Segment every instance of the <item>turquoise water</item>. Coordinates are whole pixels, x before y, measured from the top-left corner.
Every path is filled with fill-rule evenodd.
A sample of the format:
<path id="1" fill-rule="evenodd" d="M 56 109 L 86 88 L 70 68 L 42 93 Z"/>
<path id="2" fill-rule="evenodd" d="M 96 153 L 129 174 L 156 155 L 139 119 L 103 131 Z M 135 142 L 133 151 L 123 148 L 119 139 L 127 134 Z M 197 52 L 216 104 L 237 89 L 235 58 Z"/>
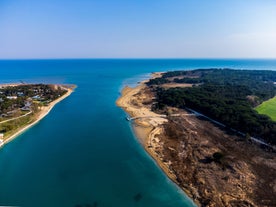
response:
<path id="1" fill-rule="evenodd" d="M 0 82 L 3 83 L 23 81 L 29 83 L 37 82 L 50 83 L 76 83 L 78 87 L 72 95 L 55 106 L 49 115 L 33 127 L 0 150 L 0 205 L 8 205 L 32 207 L 74 207 L 78 206 L 109 207 L 175 207 L 194 206 L 190 199 L 173 183 L 169 180 L 148 155 L 144 151 L 133 135 L 130 124 L 125 121 L 125 113 L 114 104 L 124 84 L 134 86 L 137 82 L 148 77 L 150 72 L 184 69 L 219 67 L 226 67 L 246 69 L 267 69 L 276 70 L 276 60 L 134 60 L 50 60 L 0 61 Z"/>

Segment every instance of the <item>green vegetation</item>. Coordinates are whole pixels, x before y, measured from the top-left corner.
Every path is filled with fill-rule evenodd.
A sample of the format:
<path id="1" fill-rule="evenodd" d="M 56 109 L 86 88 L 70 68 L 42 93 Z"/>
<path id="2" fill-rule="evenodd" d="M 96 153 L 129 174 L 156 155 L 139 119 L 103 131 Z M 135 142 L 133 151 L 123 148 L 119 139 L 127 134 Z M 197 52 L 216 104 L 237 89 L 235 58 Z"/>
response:
<path id="1" fill-rule="evenodd" d="M 0 125 L 0 133 L 4 133 L 6 138 L 14 134 L 19 128 L 27 126 L 30 123 L 34 121 L 35 121 L 33 114 L 31 114 L 29 115 L 24 117 L 11 121 L 1 124 Z"/>
<path id="2" fill-rule="evenodd" d="M 37 114 L 40 110 L 39 111 L 39 107 L 48 105 L 49 103 L 58 98 L 66 93 L 66 90 L 61 87 L 57 85 L 35 84 L 21 84 L 23 85 L 11 86 L 4 86 L 0 87 L 0 133 L 4 135 L 4 139 L 6 139 L 13 134 L 19 129 L 35 121 Z"/>
<path id="3" fill-rule="evenodd" d="M 207 116 L 226 125 L 227 127 L 235 129 L 245 134 L 247 133 L 254 137 L 261 138 L 272 144 L 276 144 L 276 123 L 271 120 L 268 116 L 257 113 L 254 107 L 258 104 L 275 96 L 276 92 L 276 87 L 274 83 L 276 79 L 276 72 L 272 71 L 260 71 L 220 69 L 211 69 L 205 70 L 184 71 L 177 71 L 165 73 L 158 81 L 150 81 L 147 83 L 153 90 L 156 94 L 156 103 L 153 107 L 153 110 L 161 110 L 168 106 L 183 108 L 187 107 L 198 111 Z M 197 83 L 193 87 L 187 88 L 172 88 L 165 90 L 162 86 L 163 82 L 168 83 Z"/>
<path id="4" fill-rule="evenodd" d="M 0 113 L 1 117 L 11 115 L 17 112 L 18 109 L 23 109 L 30 111 L 32 105 L 45 105 L 65 94 L 67 91 L 58 86 L 41 84 L 26 84 L 28 85 L 9 86 L 0 88 Z"/>
<path id="5" fill-rule="evenodd" d="M 65 94 L 66 92 L 67 91 L 58 86 L 56 88 L 54 85 L 38 84 L 25 84 L 27 85 L 9 86 L 0 88 L 0 115 L 13 111 L 15 109 L 21 108 L 25 106 L 27 102 L 31 103 L 35 101 L 45 104 L 45 102 L 48 103 L 52 101 Z"/>
<path id="6" fill-rule="evenodd" d="M 271 99 L 268 99 L 270 100 L 264 102 L 260 105 L 255 108 L 258 112 L 258 113 L 263 114 L 268 116 L 274 121 L 276 121 L 276 97 L 275 97 Z"/>

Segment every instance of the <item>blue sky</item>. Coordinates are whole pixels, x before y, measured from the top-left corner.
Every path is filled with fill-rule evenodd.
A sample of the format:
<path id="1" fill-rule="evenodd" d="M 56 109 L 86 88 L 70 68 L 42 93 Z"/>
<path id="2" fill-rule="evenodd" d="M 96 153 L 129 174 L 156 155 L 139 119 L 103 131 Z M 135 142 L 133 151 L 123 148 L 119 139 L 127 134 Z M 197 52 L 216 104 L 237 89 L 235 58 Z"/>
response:
<path id="1" fill-rule="evenodd" d="M 159 0 L 0 0 L 0 59 L 35 58 L 276 58 L 276 0 L 270 0 Z"/>

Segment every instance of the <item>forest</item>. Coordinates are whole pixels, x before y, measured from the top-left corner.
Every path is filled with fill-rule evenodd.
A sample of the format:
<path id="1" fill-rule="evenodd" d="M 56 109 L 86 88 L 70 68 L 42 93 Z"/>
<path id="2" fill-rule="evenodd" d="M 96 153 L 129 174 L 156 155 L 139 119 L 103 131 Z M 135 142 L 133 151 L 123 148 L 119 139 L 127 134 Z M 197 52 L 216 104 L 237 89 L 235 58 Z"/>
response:
<path id="1" fill-rule="evenodd" d="M 160 78 L 150 80 L 147 85 L 151 87 L 154 91 L 156 95 L 156 100 L 152 110 L 162 110 L 167 106 L 171 106 L 181 108 L 190 108 L 199 112 L 213 119 L 222 123 L 228 127 L 257 138 L 265 140 L 268 143 L 276 145 L 276 123 L 271 120 L 268 116 L 260 114 L 253 108 L 266 100 L 275 96 L 276 92 L 276 88 L 275 84 L 276 78 L 276 72 L 272 71 L 250 70 L 215 69 L 200 69 L 189 71 L 176 71 L 164 73 Z M 180 88 L 180 87 L 165 89 L 161 87 L 165 83 L 193 83 L 193 87 Z"/>

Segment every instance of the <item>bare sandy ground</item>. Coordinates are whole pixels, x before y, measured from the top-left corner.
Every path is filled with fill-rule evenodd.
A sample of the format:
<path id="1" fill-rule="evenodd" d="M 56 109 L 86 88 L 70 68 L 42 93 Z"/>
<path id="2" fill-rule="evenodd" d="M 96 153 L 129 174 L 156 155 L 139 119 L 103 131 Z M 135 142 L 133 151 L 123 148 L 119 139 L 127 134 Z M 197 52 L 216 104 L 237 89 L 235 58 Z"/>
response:
<path id="1" fill-rule="evenodd" d="M 10 87 L 8 86 L 12 87 L 21 85 L 23 84 L 17 83 L 3 83 L 5 84 L 0 84 L 0 88 L 6 87 Z"/>
<path id="2" fill-rule="evenodd" d="M 47 115 L 49 114 L 49 113 L 57 103 L 58 103 L 69 96 L 70 96 L 73 91 L 73 89 L 68 87 L 63 87 L 63 89 L 67 90 L 66 94 L 65 94 L 59 98 L 52 102 L 47 106 L 41 107 L 40 111 L 37 115 L 37 119 L 35 121 L 24 127 L 19 129 L 17 132 L 6 139 L 5 139 L 3 144 L 2 146 L 8 143 L 13 140 L 18 136 L 36 124 L 41 120 Z M 4 84 L 6 87 L 7 85 L 11 86 L 11 84 Z"/>
<path id="3" fill-rule="evenodd" d="M 152 112 L 150 106 L 148 107 L 144 103 L 148 101 L 153 101 L 148 99 L 152 97 L 152 96 L 140 92 L 146 89 L 146 84 L 142 83 L 135 88 L 131 88 L 127 86 L 123 89 L 121 93 L 121 97 L 117 100 L 116 104 L 120 107 L 124 109 L 131 117 L 147 117 L 145 118 L 140 118 L 133 120 L 133 125 L 134 131 L 137 137 L 144 147 L 145 149 L 158 164 L 161 168 L 167 175 L 171 179 L 177 183 L 175 175 L 170 168 L 170 165 L 164 161 L 161 153 L 159 153 L 161 148 L 162 143 L 159 141 L 158 136 L 162 132 L 163 128 L 162 126 L 167 120 L 166 118 L 162 117 L 158 114 Z M 154 74 L 154 77 L 158 77 L 162 73 Z"/>
<path id="4" fill-rule="evenodd" d="M 183 88 L 191 87 L 195 84 L 189 84 L 183 83 L 185 84 L 181 83 L 169 83 L 165 84 L 162 84 L 162 87 L 166 89 L 170 88 L 174 88 L 178 87 Z"/>

